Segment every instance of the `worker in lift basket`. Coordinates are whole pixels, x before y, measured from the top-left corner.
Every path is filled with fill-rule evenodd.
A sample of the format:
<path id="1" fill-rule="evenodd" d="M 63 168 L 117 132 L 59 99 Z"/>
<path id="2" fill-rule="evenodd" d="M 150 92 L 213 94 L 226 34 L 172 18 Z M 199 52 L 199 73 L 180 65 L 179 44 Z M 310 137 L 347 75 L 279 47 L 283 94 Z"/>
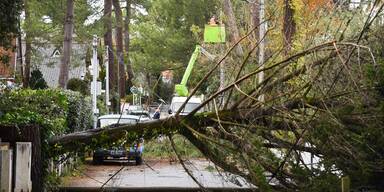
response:
<path id="1" fill-rule="evenodd" d="M 153 115 L 153 119 L 160 119 L 160 110 L 158 107 L 155 111 L 155 113 Z"/>
<path id="2" fill-rule="evenodd" d="M 216 16 L 213 15 L 210 19 L 208 23 L 209 25 L 213 26 L 217 25 L 218 21 L 217 23 L 217 19 Z"/>

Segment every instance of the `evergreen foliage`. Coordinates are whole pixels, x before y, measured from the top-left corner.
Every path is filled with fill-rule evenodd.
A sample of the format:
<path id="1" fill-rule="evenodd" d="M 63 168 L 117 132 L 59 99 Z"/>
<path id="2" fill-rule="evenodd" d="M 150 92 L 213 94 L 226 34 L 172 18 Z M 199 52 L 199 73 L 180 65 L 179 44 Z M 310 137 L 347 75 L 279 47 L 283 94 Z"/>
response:
<path id="1" fill-rule="evenodd" d="M 76 78 L 71 78 L 73 79 L 69 79 L 67 85 L 67 89 L 74 91 L 80 92 L 81 94 L 85 95 L 89 95 L 90 93 L 89 89 L 90 89 L 87 82 L 83 80 Z"/>
<path id="2" fill-rule="evenodd" d="M 30 88 L 35 90 L 38 89 L 44 89 L 48 88 L 48 86 L 43 76 L 43 75 L 40 70 L 36 69 L 31 72 L 30 84 Z"/>
<path id="3" fill-rule="evenodd" d="M 0 95 L 0 110 L 2 115 L 0 117 L 0 125 L 14 125 L 37 124 L 45 127 L 49 137 L 47 139 L 53 135 L 67 133 L 76 130 L 84 130 L 90 128 L 92 124 L 91 108 L 89 99 L 78 93 L 70 91 L 63 91 L 51 89 L 39 90 L 34 90 L 25 89 L 21 90 L 11 91 Z"/>
<path id="4" fill-rule="evenodd" d="M 11 47 L 11 42 L 16 36 L 19 32 L 19 18 L 23 5 L 23 0 L 3 0 L 1 1 L 0 2 L 0 11 L 1 9 L 0 16 L 0 46 L 7 47 L 7 48 Z"/>
<path id="5" fill-rule="evenodd" d="M 153 79 L 157 79 L 157 75 L 163 70 L 170 69 L 177 69 L 174 74 L 176 79 L 180 79 L 184 71 L 190 57 L 196 45 L 202 43 L 202 30 L 209 19 L 213 15 L 218 11 L 219 3 L 215 0 L 200 0 L 186 1 L 167 0 L 163 1 L 152 1 L 146 10 L 148 13 L 137 18 L 138 23 L 132 27 L 133 33 L 138 35 L 133 35 L 131 44 L 132 50 L 131 55 L 134 67 L 134 71 L 139 71 L 144 74 L 149 74 Z M 196 37 L 196 31 L 200 31 Z"/>

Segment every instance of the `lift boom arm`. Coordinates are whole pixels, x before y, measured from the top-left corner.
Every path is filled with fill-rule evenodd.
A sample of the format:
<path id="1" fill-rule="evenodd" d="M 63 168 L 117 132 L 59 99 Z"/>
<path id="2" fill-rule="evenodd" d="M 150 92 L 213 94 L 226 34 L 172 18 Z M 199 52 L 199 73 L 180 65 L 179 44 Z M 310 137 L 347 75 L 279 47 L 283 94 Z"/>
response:
<path id="1" fill-rule="evenodd" d="M 188 65 L 183 76 L 182 80 L 180 84 L 176 84 L 175 87 L 176 94 L 180 96 L 188 96 L 188 89 L 186 86 L 186 85 L 191 74 L 193 69 L 193 67 L 202 49 L 200 45 L 197 45 L 188 63 Z"/>

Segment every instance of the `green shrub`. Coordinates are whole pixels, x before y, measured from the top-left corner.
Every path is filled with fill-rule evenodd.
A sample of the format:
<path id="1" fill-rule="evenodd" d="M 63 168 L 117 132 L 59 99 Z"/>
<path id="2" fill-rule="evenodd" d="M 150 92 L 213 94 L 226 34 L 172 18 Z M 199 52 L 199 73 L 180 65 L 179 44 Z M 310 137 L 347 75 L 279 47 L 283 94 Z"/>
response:
<path id="1" fill-rule="evenodd" d="M 53 134 L 58 134 L 86 129 L 91 127 L 92 123 L 92 118 L 91 103 L 89 98 L 87 98 L 80 94 L 72 91 L 65 91 L 53 89 L 37 90 L 24 89 L 22 90 L 8 92 L 0 95 L 0 115 L 0 124 L 15 125 L 31 124 L 32 123 L 41 125 L 49 130 Z"/>
<path id="2" fill-rule="evenodd" d="M 89 95 L 90 93 L 89 87 L 87 82 L 83 80 L 77 78 L 73 78 L 69 80 L 67 84 L 67 89 L 74 91 L 80 92 L 81 94 L 85 95 Z"/>
<path id="3" fill-rule="evenodd" d="M 66 94 L 68 101 L 68 113 L 66 117 L 68 128 L 67 132 L 73 132 L 82 131 L 88 129 L 92 126 L 92 110 L 91 99 L 75 92 L 66 92 Z"/>
<path id="4" fill-rule="evenodd" d="M 47 84 L 44 78 L 43 79 L 43 75 L 40 70 L 36 69 L 31 72 L 31 77 L 29 83 L 30 88 L 35 90 L 38 89 L 44 89 L 48 88 Z"/>
<path id="5" fill-rule="evenodd" d="M 67 113 L 68 103 L 65 93 L 57 90 L 32 90 L 28 89 L 26 90 L 22 90 L 7 92 L 1 95 L 0 96 L 0 110 L 3 115 L 0 118 L 0 125 L 15 125 L 38 124 L 45 128 L 49 129 L 53 133 L 61 133 L 65 131 L 66 124 L 66 120 L 65 118 Z"/>
<path id="6" fill-rule="evenodd" d="M 130 95 L 126 95 L 124 99 L 125 99 L 125 102 L 132 103 L 133 103 L 133 96 L 131 93 Z"/>

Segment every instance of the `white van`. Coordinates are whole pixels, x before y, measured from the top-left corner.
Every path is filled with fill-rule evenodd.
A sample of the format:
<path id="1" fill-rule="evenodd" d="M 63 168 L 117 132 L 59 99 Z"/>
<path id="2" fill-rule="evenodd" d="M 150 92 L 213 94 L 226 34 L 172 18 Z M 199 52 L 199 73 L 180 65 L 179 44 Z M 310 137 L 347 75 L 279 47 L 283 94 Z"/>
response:
<path id="1" fill-rule="evenodd" d="M 101 116 L 98 118 L 97 127 L 101 128 L 115 124 L 135 124 L 141 121 L 140 117 L 133 115 L 128 115 L 112 114 L 108 114 L 110 115 L 105 115 Z"/>
<path id="2" fill-rule="evenodd" d="M 193 111 L 196 108 L 202 103 L 202 100 L 200 98 L 196 97 L 191 97 L 189 101 L 187 103 L 184 108 L 180 113 L 180 115 L 186 115 Z M 186 101 L 187 97 L 182 97 L 176 96 L 172 98 L 172 100 L 169 111 L 169 114 L 173 114 L 174 115 L 179 109 L 185 101 Z M 197 112 L 202 112 L 202 109 L 201 109 Z"/>

